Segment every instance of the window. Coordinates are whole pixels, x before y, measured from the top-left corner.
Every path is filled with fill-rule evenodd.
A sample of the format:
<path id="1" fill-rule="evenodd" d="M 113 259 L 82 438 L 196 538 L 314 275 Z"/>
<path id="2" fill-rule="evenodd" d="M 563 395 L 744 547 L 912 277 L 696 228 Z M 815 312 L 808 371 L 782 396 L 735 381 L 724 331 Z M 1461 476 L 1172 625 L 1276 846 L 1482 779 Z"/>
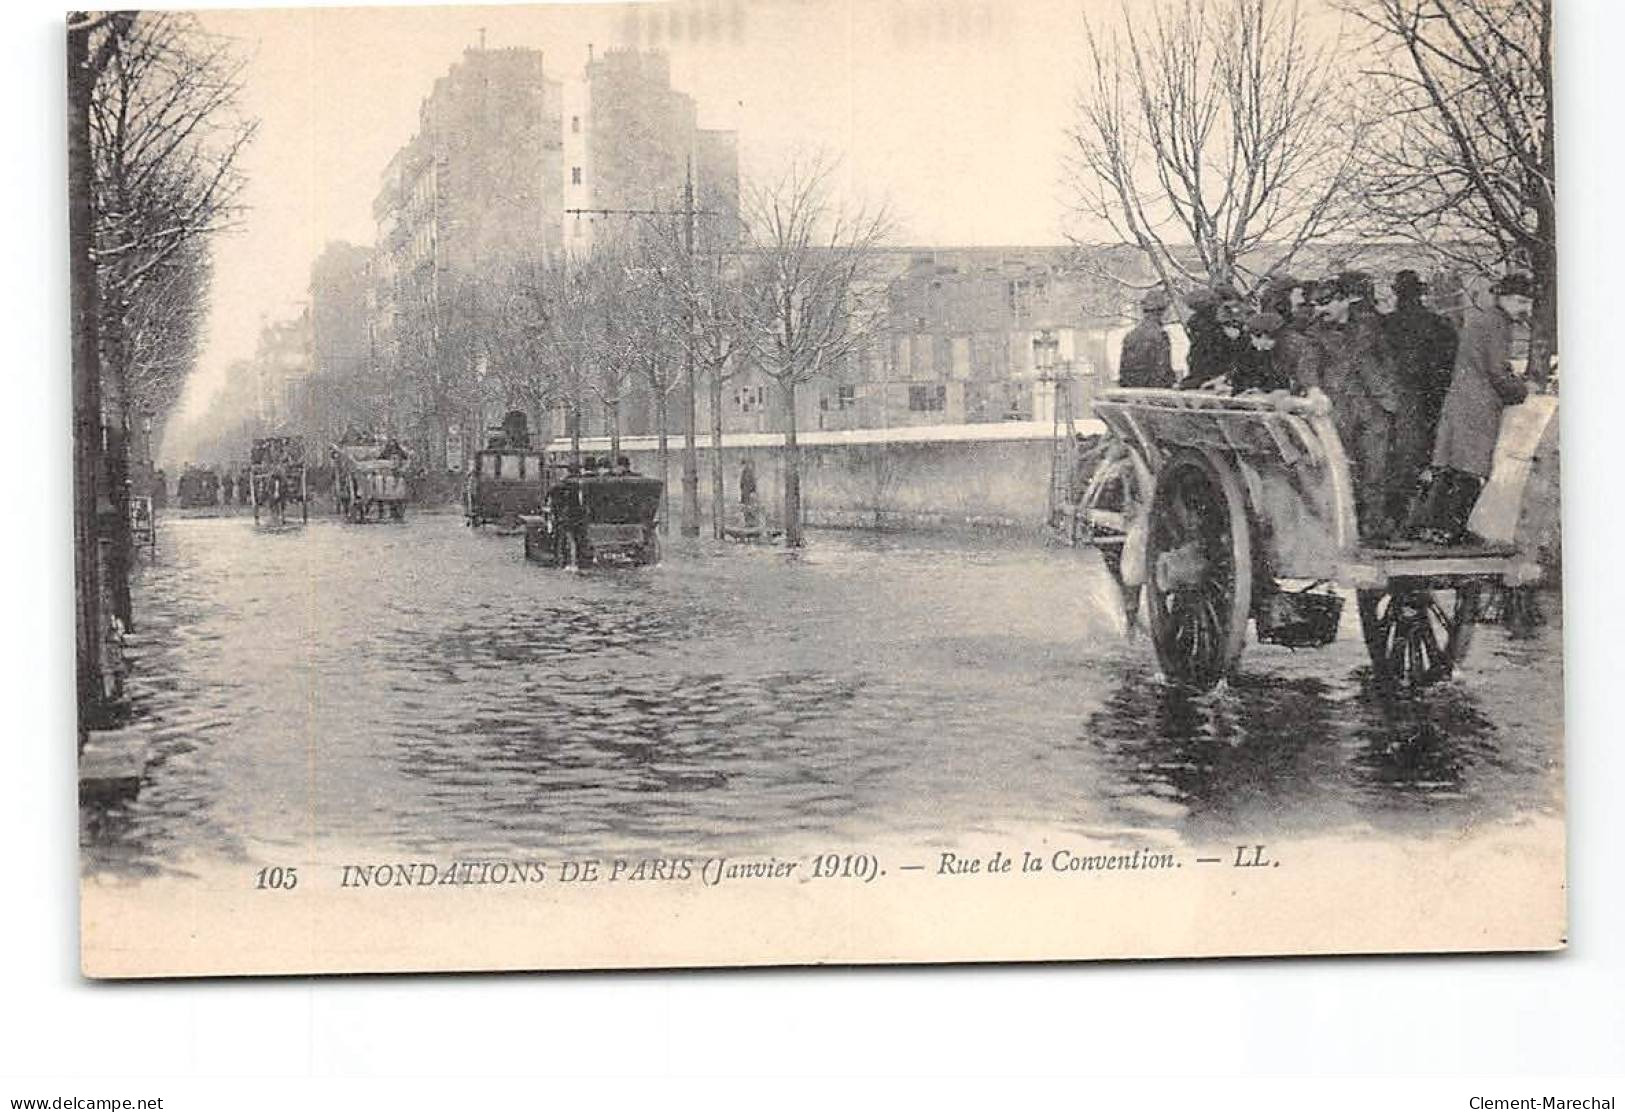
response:
<path id="1" fill-rule="evenodd" d="M 577 115 L 571 117 L 571 132 L 577 135 L 580 131 L 580 117 Z"/>
<path id="2" fill-rule="evenodd" d="M 582 168 L 578 166 L 571 169 L 571 184 L 578 186 L 582 184 Z"/>
<path id="3" fill-rule="evenodd" d="M 916 412 L 940 412 L 946 408 L 946 386 L 940 385 L 910 385 L 909 390 L 909 410 Z"/>
<path id="4" fill-rule="evenodd" d="M 759 385 L 741 387 L 736 392 L 735 399 L 736 405 L 741 412 L 749 413 L 762 409 L 765 403 L 765 387 Z"/>
<path id="5" fill-rule="evenodd" d="M 854 408 L 856 404 L 856 387 L 852 385 L 839 385 L 837 389 L 836 401 L 838 409 L 845 410 Z"/>

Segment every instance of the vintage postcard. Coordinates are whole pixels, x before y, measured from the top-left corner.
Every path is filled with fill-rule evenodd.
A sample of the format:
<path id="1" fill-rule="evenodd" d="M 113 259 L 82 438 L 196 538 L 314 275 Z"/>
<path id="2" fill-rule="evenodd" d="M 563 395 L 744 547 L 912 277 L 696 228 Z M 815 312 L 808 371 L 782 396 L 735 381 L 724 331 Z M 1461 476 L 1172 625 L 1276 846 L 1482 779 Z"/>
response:
<path id="1" fill-rule="evenodd" d="M 1560 949 L 1566 941 L 1552 12 L 1550 0 L 676 0 L 638 5 L 70 12 L 66 21 L 83 971 L 91 977 L 985 961 Z"/>

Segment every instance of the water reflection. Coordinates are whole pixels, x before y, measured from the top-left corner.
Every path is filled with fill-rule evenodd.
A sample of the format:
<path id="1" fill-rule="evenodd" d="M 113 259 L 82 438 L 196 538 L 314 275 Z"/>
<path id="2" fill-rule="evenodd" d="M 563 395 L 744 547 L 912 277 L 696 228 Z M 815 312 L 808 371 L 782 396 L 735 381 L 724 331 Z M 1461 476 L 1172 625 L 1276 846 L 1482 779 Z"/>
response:
<path id="1" fill-rule="evenodd" d="M 1414 703 L 1385 702 L 1370 689 L 1357 633 L 1318 653 L 1250 647 L 1246 673 L 1226 689 L 1195 697 L 1160 683 L 1149 645 L 1121 638 L 1114 592 L 1093 556 L 971 540 L 826 533 L 794 560 L 770 548 L 673 546 L 659 567 L 577 574 L 525 565 L 516 540 L 471 533 L 450 517 L 421 516 L 404 527 L 350 527 L 324 521 L 266 536 L 231 518 L 169 521 L 138 585 L 146 643 L 132 684 L 140 718 L 153 733 L 152 765 L 135 801 L 82 807 L 87 870 L 183 870 L 192 858 L 261 859 L 271 847 L 365 846 L 446 854 L 652 848 L 725 850 L 1045 828 L 1196 841 L 1342 828 L 1436 830 L 1557 804 L 1561 699 L 1560 626 L 1521 642 L 1481 629 L 1468 673 Z"/>

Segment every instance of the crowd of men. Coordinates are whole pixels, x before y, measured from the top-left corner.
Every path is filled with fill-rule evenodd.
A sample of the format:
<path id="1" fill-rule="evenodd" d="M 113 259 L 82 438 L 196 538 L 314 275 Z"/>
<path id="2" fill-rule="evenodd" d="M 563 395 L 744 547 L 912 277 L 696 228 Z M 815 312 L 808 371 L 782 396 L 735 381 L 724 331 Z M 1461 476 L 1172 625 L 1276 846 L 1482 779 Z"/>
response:
<path id="1" fill-rule="evenodd" d="M 1351 467 L 1362 534 L 1370 541 L 1410 539 L 1439 544 L 1473 543 L 1467 521 L 1491 467 L 1503 407 L 1523 401 L 1528 389 L 1510 365 L 1513 326 L 1529 319 L 1532 289 L 1528 275 L 1515 272 L 1501 276 L 1491 288 L 1491 304 L 1465 306 L 1460 327 L 1427 306 L 1427 287 L 1415 270 L 1400 270 L 1381 296 L 1370 274 L 1349 270 L 1318 280 L 1273 276 L 1250 301 L 1230 286 L 1199 287 L 1185 296 L 1189 350 L 1184 377 L 1175 376 L 1165 318 L 1172 303 L 1163 288 L 1154 288 L 1141 300 L 1142 321 L 1123 339 L 1119 385 L 1146 388 L 1220 390 L 1237 394 L 1282 392 L 1324 396 Z"/>

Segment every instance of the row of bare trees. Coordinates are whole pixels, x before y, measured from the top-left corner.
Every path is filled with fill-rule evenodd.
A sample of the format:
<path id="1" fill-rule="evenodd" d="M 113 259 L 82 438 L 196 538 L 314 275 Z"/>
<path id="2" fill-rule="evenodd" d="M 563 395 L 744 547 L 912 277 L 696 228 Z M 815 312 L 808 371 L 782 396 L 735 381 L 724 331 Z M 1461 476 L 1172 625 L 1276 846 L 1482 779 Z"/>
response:
<path id="1" fill-rule="evenodd" d="M 809 382 L 851 367 L 881 328 L 885 296 L 878 251 L 892 231 L 887 208 L 849 199 L 837 159 L 813 154 L 796 158 L 776 177 L 743 189 L 738 214 L 700 207 L 704 225 L 683 210 L 598 224 L 591 251 L 510 258 L 444 284 L 437 304 L 404 311 L 398 409 L 417 412 L 426 443 L 432 444 L 465 415 L 519 408 L 538 416 L 562 411 L 578 459 L 584 429 L 601 423 L 614 456 L 620 455 L 624 405 L 635 395 L 647 400 L 658 445 L 657 473 L 670 475 L 673 441 L 684 445 L 682 525 L 690 535 L 699 531 L 699 494 L 693 450 L 704 430 L 692 429 L 692 396 L 709 395 L 712 529 L 720 530 L 724 517 L 721 442 L 725 384 L 749 373 L 772 386 L 787 417 L 784 518 L 790 543 L 801 544 L 800 484 L 795 421 L 798 394 Z"/>
<path id="2" fill-rule="evenodd" d="M 1529 366 L 1542 373 L 1555 349 L 1556 237 L 1551 0 L 1337 0 L 1310 6 L 1291 0 L 1122 0 L 1118 18 L 1085 20 L 1086 59 L 1069 136 L 1066 183 L 1082 239 L 1126 245 L 1140 254 L 1155 282 L 1175 291 L 1199 284 L 1256 286 L 1316 245 L 1336 245 L 1340 254 L 1362 243 L 1397 240 L 1414 244 L 1439 260 L 1486 270 L 1514 267 L 1530 270 L 1537 284 Z"/>
<path id="3" fill-rule="evenodd" d="M 134 625 L 129 591 L 131 432 L 138 424 L 161 431 L 196 360 L 212 277 L 208 242 L 234 218 L 243 184 L 239 161 L 257 126 L 240 111 L 244 62 L 227 41 L 204 32 L 192 15 L 163 12 L 73 13 L 68 20 L 70 263 L 74 334 L 76 550 L 81 697 L 87 709 L 108 703 L 107 630 L 112 621 Z"/>

